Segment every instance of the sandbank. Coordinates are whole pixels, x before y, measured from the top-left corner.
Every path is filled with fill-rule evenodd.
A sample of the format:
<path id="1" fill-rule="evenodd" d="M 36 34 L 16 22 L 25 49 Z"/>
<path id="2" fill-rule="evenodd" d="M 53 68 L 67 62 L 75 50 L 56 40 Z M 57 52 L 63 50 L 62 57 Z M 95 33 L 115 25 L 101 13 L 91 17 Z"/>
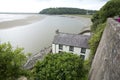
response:
<path id="1" fill-rule="evenodd" d="M 6 21 L 0 22 L 0 29 L 5 29 L 9 28 L 22 26 L 34 23 L 44 19 L 46 16 L 44 15 L 33 15 L 26 17 L 27 18 L 13 20 L 9 21 Z"/>

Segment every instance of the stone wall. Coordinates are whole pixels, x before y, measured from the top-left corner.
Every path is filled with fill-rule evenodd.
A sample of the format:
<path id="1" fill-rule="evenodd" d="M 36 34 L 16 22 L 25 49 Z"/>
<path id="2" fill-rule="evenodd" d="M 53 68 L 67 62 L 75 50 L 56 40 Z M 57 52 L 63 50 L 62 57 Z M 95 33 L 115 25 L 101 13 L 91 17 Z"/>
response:
<path id="1" fill-rule="evenodd" d="M 99 45 L 94 59 L 92 65 L 91 70 L 89 76 L 89 80 L 120 80 L 120 23 L 110 18 L 109 18 L 107 22 L 107 25 L 104 31 L 103 35 L 101 39 L 101 41 Z"/>
<path id="2" fill-rule="evenodd" d="M 47 54 L 51 52 L 52 48 L 51 46 L 48 47 L 41 50 L 40 49 L 40 53 L 39 51 L 38 53 L 33 55 L 30 57 L 29 58 L 24 66 L 25 69 L 32 69 L 34 66 L 36 62 L 37 61 L 43 59 Z"/>

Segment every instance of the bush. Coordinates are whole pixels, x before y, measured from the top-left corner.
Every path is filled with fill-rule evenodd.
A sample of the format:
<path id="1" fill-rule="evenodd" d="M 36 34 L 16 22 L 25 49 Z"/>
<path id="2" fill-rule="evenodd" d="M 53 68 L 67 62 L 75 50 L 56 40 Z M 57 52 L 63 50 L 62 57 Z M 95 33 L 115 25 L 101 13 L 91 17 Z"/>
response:
<path id="1" fill-rule="evenodd" d="M 37 62 L 35 66 L 33 71 L 35 80 L 85 80 L 86 74 L 87 72 L 85 68 L 84 69 L 84 64 L 82 59 L 80 58 L 81 57 L 71 53 L 60 53 L 58 54 L 49 54 L 43 59 L 45 60 L 39 61 Z"/>
<path id="2" fill-rule="evenodd" d="M 93 58 L 96 52 L 98 46 L 101 39 L 102 34 L 104 30 L 105 25 L 106 27 L 105 23 L 107 19 L 107 18 L 112 17 L 119 15 L 120 15 L 120 9 L 119 4 L 120 6 L 120 0 L 111 0 L 107 2 L 99 11 L 94 14 L 91 20 L 93 23 L 92 27 L 91 25 L 91 30 L 93 34 L 90 41 L 91 56 L 90 58 Z"/>
<path id="3" fill-rule="evenodd" d="M 23 48 L 20 48 L 12 49 L 12 47 L 10 43 L 3 43 L 5 44 L 0 44 L 0 80 L 16 80 L 19 76 L 27 74 L 26 73 L 26 72 L 22 67 L 26 60 L 26 57 L 23 52 L 22 53 Z"/>
<path id="4" fill-rule="evenodd" d="M 111 0 L 107 2 L 100 10 L 101 11 L 99 11 L 95 14 L 93 16 L 91 20 L 92 20 L 93 24 L 91 27 L 91 29 L 94 33 L 96 31 L 97 27 L 101 27 L 99 26 L 98 25 L 105 22 L 106 22 L 107 18 L 112 17 L 119 15 L 120 17 L 120 9 L 119 4 L 120 6 L 120 0 Z"/>
<path id="5" fill-rule="evenodd" d="M 106 23 L 102 23 L 104 24 L 99 24 L 97 29 L 95 33 L 94 31 L 94 33 L 89 41 L 91 53 L 90 59 L 91 58 L 90 60 L 92 60 L 95 54 L 100 41 L 105 27 L 106 25 Z"/>

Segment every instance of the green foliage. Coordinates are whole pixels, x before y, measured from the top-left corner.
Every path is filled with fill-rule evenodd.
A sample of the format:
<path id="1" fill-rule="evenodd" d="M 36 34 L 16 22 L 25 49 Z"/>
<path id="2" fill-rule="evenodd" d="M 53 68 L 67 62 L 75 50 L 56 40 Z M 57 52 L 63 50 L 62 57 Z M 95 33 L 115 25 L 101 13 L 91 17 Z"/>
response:
<path id="1" fill-rule="evenodd" d="M 85 80 L 86 75 L 87 71 L 84 67 L 83 61 L 84 62 L 80 57 L 81 56 L 74 55 L 76 54 L 68 53 L 60 53 L 58 54 L 49 54 L 45 57 L 43 61 L 38 61 L 35 66 L 33 71 L 35 79 L 36 80 Z"/>
<path id="2" fill-rule="evenodd" d="M 106 27 L 105 23 L 107 19 L 107 18 L 117 16 L 119 15 L 120 17 L 120 9 L 119 4 L 120 6 L 120 0 L 111 0 L 107 2 L 100 10 L 101 11 L 96 12 L 93 16 L 91 20 L 92 20 L 93 24 L 91 27 L 91 29 L 93 33 L 93 35 L 90 41 L 90 45 L 91 53 L 92 57 L 90 58 L 94 57 L 95 53 L 100 41 L 105 25 Z"/>
<path id="3" fill-rule="evenodd" d="M 84 67 L 86 75 L 85 76 L 83 80 L 88 80 L 88 77 L 91 66 L 90 64 L 90 60 L 86 60 L 85 62 L 84 60 Z"/>
<path id="4" fill-rule="evenodd" d="M 91 54 L 90 58 L 92 58 L 89 60 L 92 60 L 94 56 L 98 46 L 101 39 L 102 34 L 106 25 L 106 23 L 102 24 L 99 24 L 97 29 L 96 32 L 95 31 L 91 38 L 89 42 L 90 46 Z"/>
<path id="5" fill-rule="evenodd" d="M 88 11 L 90 15 L 91 14 L 92 14 L 96 12 L 97 11 L 89 10 L 87 10 L 75 8 L 48 8 L 43 10 L 39 13 L 42 14 L 86 14 L 87 12 Z"/>
<path id="6" fill-rule="evenodd" d="M 100 10 L 101 11 L 99 11 L 95 14 L 94 14 L 92 19 L 91 19 L 93 23 L 93 27 L 92 25 L 91 29 L 93 32 L 96 31 L 97 27 L 100 27 L 96 25 L 98 25 L 102 23 L 106 22 L 107 18 L 112 17 L 119 15 L 120 17 L 120 6 L 119 8 L 120 4 L 120 0 L 111 0 L 107 2 Z"/>
<path id="7" fill-rule="evenodd" d="M 108 17 L 113 17 L 119 15 L 120 15 L 120 0 L 112 0 L 110 1 L 103 6 L 100 11 L 102 11 L 100 13 L 101 21 L 104 22 L 105 22 Z"/>
<path id="8" fill-rule="evenodd" d="M 23 48 L 20 48 L 12 49 L 12 47 L 10 43 L 3 43 L 5 44 L 0 44 L 0 80 L 15 80 L 21 75 L 25 75 L 26 73 L 26 72 L 22 67 L 26 60 L 26 58 L 23 52 L 22 53 Z"/>

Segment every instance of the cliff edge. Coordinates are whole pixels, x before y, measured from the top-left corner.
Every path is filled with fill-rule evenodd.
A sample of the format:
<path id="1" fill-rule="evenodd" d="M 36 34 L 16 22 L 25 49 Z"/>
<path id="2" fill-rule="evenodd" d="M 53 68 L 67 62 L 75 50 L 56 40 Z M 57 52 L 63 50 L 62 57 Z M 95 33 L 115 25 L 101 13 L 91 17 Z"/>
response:
<path id="1" fill-rule="evenodd" d="M 100 43 L 96 52 L 96 54 L 93 61 L 89 76 L 89 80 L 120 80 L 120 23 L 116 21 L 111 18 L 110 17 L 107 21 L 107 25 L 103 33 L 103 35 L 101 39 Z"/>

